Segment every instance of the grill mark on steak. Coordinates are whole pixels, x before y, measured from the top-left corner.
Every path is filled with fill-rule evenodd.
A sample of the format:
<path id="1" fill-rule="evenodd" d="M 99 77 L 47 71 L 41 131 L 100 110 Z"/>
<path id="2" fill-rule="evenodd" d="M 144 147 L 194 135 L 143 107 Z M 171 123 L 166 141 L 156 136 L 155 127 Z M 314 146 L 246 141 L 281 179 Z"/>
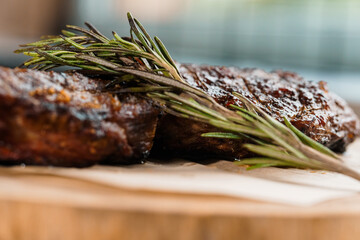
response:
<path id="1" fill-rule="evenodd" d="M 120 96 L 115 96 L 101 91 L 109 81 L 103 80 L 91 79 L 76 73 L 70 74 L 6 68 L 0 67 L 0 158 L 1 162 L 34 164 L 41 165 L 74 166 L 80 167 L 87 166 L 100 162 L 124 163 L 135 162 L 147 155 L 151 149 L 156 127 L 158 115 L 158 110 L 154 108 L 151 102 L 136 95 L 125 94 Z"/>

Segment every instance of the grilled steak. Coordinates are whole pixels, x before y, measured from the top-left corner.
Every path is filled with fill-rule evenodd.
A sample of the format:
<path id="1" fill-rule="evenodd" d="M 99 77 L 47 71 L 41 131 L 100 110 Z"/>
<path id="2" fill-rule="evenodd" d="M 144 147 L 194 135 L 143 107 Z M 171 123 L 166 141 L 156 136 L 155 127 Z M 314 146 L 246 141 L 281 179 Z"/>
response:
<path id="1" fill-rule="evenodd" d="M 325 82 L 314 83 L 306 80 L 294 73 L 279 71 L 269 73 L 259 69 L 244 69 L 183 64 L 179 66 L 180 73 L 189 84 L 203 90 L 216 99 L 216 101 L 225 106 L 231 104 L 242 105 L 239 99 L 230 95 L 231 92 L 238 92 L 249 99 L 266 112 L 278 120 L 283 122 L 283 116 L 287 117 L 293 125 L 313 139 L 338 152 L 343 152 L 346 146 L 353 141 L 359 134 L 359 120 L 345 101 L 328 90 Z M 241 140 L 229 140 L 201 137 L 199 134 L 219 130 L 206 124 L 194 122 L 190 120 L 177 118 L 166 114 L 160 121 L 157 131 L 155 145 L 156 152 L 168 151 L 175 154 L 204 156 L 209 155 L 217 155 L 223 158 L 242 157 L 248 153 L 241 147 Z"/>
<path id="2" fill-rule="evenodd" d="M 0 162 L 44 165 L 73 166 L 81 167 L 104 161 L 120 163 L 134 162 L 148 154 L 152 146 L 158 115 L 158 111 L 152 106 L 151 102 L 135 95 L 123 95 L 119 97 L 106 93 L 100 92 L 107 82 L 88 78 L 80 74 L 70 74 L 6 68 L 0 67 Z"/>
<path id="3" fill-rule="evenodd" d="M 242 142 L 238 140 L 207 138 L 200 137 L 201 133 L 220 130 L 208 125 L 164 114 L 157 125 L 159 110 L 149 101 L 136 94 L 123 94 L 116 96 L 102 91 L 110 80 L 89 78 L 77 73 L 58 73 L 19 69 L 0 68 L 0 161 L 4 163 L 21 163 L 43 165 L 72 166 L 82 167 L 101 162 L 124 163 L 135 162 L 149 154 L 157 126 L 154 154 L 170 153 L 174 155 L 220 156 L 222 158 L 239 158 L 248 154 L 241 146 Z M 359 120 L 346 103 L 340 98 L 328 90 L 324 82 L 315 83 L 306 81 L 294 73 L 278 71 L 269 73 L 262 70 L 190 65 L 179 65 L 181 74 L 189 84 L 205 91 L 223 105 L 235 104 L 241 106 L 240 100 L 228 94 L 235 91 L 243 95 L 279 121 L 285 116 L 299 129 L 315 140 L 336 151 L 340 152 L 359 135 Z"/>

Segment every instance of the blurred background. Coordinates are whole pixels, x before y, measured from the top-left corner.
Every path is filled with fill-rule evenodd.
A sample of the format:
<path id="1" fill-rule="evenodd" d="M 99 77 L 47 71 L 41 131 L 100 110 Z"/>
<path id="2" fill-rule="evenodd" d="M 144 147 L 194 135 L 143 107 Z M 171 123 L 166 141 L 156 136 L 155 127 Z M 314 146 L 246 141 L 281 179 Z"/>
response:
<path id="1" fill-rule="evenodd" d="M 200 63 L 244 67 L 259 67 L 267 70 L 280 69 L 295 71 L 306 78 L 315 81 L 324 80 L 328 82 L 331 89 L 351 102 L 360 102 L 360 33 L 360 1 L 355 0 L 189 0 L 46 0 L 0 0 L 0 65 L 13 67 L 18 65 L 24 60 L 24 56 L 12 54 L 19 44 L 37 40 L 43 34 L 58 34 L 67 23 L 82 25 L 85 20 L 91 22 L 109 37 L 113 29 L 122 35 L 129 35 L 129 29 L 126 18 L 126 12 L 129 11 L 143 23 L 151 35 L 157 35 L 162 39 L 175 60 L 183 62 Z"/>

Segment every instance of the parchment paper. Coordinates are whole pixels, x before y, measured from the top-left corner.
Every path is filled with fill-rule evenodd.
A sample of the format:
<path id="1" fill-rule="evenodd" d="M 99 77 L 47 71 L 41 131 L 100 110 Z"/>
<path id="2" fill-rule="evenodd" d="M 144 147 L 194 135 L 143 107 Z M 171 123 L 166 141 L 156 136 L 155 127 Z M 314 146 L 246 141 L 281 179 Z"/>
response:
<path id="1" fill-rule="evenodd" d="M 173 160 L 168 163 L 148 162 L 142 165 L 122 166 L 96 166 L 84 169 L 45 167 L 16 167 L 6 168 L 7 171 L 14 171 L 21 174 L 48 174 L 73 179 L 77 179 L 104 184 L 115 187 L 139 190 L 162 191 L 167 192 L 232 196 L 300 206 L 308 206 L 332 199 L 346 197 L 360 193 L 360 182 L 340 174 L 323 171 L 271 168 L 258 169 L 247 171 L 244 167 L 240 167 L 228 161 L 218 161 L 214 163 L 205 165 L 181 160 Z M 360 171 L 360 140 L 352 144 L 344 156 L 346 163 Z"/>

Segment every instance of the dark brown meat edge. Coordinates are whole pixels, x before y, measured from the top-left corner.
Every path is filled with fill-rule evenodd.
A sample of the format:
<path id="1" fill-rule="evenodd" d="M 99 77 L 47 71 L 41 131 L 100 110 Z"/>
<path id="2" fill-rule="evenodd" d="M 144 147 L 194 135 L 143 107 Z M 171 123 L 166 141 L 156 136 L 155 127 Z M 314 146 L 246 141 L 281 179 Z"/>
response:
<path id="1" fill-rule="evenodd" d="M 151 102 L 134 95 L 124 95 L 116 97 L 101 91 L 108 81 L 88 78 L 78 74 L 63 74 L 16 69 L 0 68 L 0 158 L 1 162 L 67 166 L 87 166 L 100 162 L 128 163 L 135 162 L 148 154 L 151 148 L 156 126 L 158 112 Z M 327 90 L 325 82 L 316 83 L 308 82 L 293 73 L 280 71 L 268 73 L 258 69 L 244 69 L 189 65 L 179 65 L 181 74 L 193 86 L 205 90 L 220 103 L 227 106 L 231 103 L 241 105 L 239 100 L 230 96 L 229 92 L 236 91 L 247 97 L 271 115 L 280 120 L 282 115 L 287 116 L 295 126 L 317 141 L 337 151 L 341 151 L 359 135 L 359 121 L 347 104 L 341 99 Z M 241 148 L 241 141 L 206 138 L 201 137 L 200 133 L 219 130 L 208 125 L 165 115 L 158 126 L 155 148 L 155 153 L 180 155 L 200 155 L 204 156 L 215 155 L 222 158 L 243 157 L 248 153 Z"/>
<path id="2" fill-rule="evenodd" d="M 226 67 L 186 64 L 180 64 L 179 69 L 184 79 L 192 86 L 203 90 L 213 97 L 219 103 L 225 106 L 232 104 L 242 106 L 241 102 L 235 97 L 229 96 L 230 92 L 237 92 L 246 97 L 266 112 L 283 123 L 283 116 L 287 117 L 293 125 L 311 138 L 337 152 L 344 152 L 346 148 L 360 134 L 359 119 L 345 101 L 328 90 L 325 82 L 316 83 L 305 80 L 295 73 L 282 71 L 266 72 L 259 69 L 241 69 L 233 67 Z M 247 155 L 247 151 L 241 148 L 242 141 L 200 137 L 201 133 L 220 130 L 203 123 L 199 123 L 189 120 L 166 115 L 161 118 L 157 129 L 156 138 L 153 151 L 155 155 L 169 153 L 174 155 L 199 156 L 206 157 L 213 155 L 224 158 L 240 158 Z"/>
<path id="3" fill-rule="evenodd" d="M 0 67 L 0 162 L 9 164 L 20 163 L 40 165 L 45 165 L 85 167 L 100 162 L 123 163 L 134 163 L 147 156 L 152 146 L 158 117 L 158 110 L 154 108 L 151 102 L 135 95 L 123 95 L 119 97 L 106 93 L 100 92 L 108 81 L 87 78 L 80 74 L 69 74 L 19 69 L 12 69 Z"/>

